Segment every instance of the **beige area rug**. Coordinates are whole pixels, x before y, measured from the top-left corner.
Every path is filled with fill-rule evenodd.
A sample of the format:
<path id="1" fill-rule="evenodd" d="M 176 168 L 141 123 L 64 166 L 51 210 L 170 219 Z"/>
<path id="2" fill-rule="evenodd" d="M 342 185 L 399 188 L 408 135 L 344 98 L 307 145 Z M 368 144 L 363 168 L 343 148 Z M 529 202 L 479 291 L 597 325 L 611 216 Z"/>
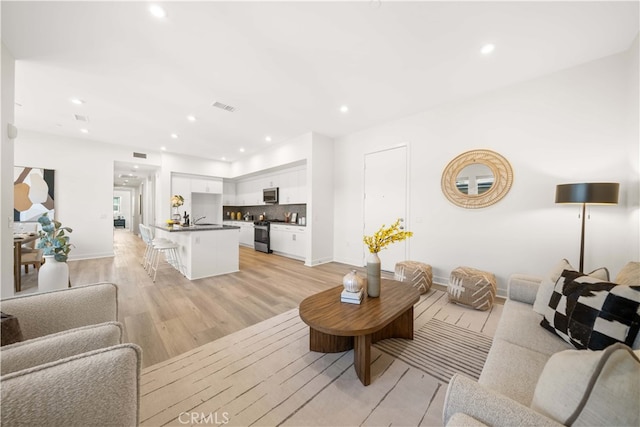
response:
<path id="1" fill-rule="evenodd" d="M 329 354 L 310 352 L 308 327 L 299 319 L 297 308 L 290 311 L 202 346 L 189 352 L 143 370 L 141 381 L 141 424 L 153 426 L 173 425 L 296 426 L 356 426 L 365 425 L 432 426 L 441 425 L 441 415 L 446 384 L 427 373 L 429 368 L 417 364 L 406 350 L 396 357 L 376 348 L 380 343 L 372 348 L 372 384 L 366 387 L 361 384 L 355 373 L 353 365 L 353 351 Z"/>
<path id="2" fill-rule="evenodd" d="M 472 331 L 435 319 L 430 319 L 424 326 L 414 333 L 414 341 L 393 338 L 381 341 L 375 347 L 440 380 L 447 383 L 455 373 L 463 373 L 478 380 L 492 343 L 492 338 L 480 333 Z"/>

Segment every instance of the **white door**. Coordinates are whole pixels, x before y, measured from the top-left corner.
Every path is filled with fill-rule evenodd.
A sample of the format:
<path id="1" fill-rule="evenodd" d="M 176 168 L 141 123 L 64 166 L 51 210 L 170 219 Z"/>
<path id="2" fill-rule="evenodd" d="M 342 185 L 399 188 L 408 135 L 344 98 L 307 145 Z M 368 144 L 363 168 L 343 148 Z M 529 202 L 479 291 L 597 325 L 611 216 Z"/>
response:
<path id="1" fill-rule="evenodd" d="M 407 146 L 365 154 L 365 191 L 364 214 L 364 235 L 373 235 L 383 224 L 388 227 L 399 218 L 406 219 L 407 205 Z M 407 240 L 400 242 L 396 242 L 388 246 L 379 253 L 382 270 L 393 272 L 396 263 L 407 259 Z M 364 249 L 365 262 L 368 255 L 368 250 L 365 244 Z"/>

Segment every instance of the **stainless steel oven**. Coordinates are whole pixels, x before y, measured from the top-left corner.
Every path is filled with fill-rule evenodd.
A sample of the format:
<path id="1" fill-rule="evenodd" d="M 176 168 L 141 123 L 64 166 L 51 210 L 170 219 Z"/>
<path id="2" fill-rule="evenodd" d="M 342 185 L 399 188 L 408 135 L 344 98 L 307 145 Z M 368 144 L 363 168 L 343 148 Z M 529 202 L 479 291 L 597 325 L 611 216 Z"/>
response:
<path id="1" fill-rule="evenodd" d="M 255 250 L 267 253 L 271 253 L 272 251 L 270 248 L 270 223 L 267 221 L 254 221 L 254 246 Z"/>

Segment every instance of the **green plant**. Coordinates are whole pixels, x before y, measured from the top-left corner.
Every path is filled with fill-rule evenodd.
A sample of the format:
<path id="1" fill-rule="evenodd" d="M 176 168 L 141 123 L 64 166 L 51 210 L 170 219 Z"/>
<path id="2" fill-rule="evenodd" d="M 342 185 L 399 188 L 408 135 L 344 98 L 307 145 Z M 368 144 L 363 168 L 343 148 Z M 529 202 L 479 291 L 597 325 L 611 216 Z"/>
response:
<path id="1" fill-rule="evenodd" d="M 37 248 L 44 250 L 44 255 L 54 255 L 56 261 L 62 262 L 66 262 L 68 258 L 68 254 L 72 246 L 69 237 L 66 233 L 71 233 L 72 229 L 68 227 L 62 227 L 62 225 L 59 221 L 53 220 L 53 221 L 48 217 L 48 213 L 45 213 L 37 219 L 43 228 L 39 233 L 39 237 L 40 239 Z"/>

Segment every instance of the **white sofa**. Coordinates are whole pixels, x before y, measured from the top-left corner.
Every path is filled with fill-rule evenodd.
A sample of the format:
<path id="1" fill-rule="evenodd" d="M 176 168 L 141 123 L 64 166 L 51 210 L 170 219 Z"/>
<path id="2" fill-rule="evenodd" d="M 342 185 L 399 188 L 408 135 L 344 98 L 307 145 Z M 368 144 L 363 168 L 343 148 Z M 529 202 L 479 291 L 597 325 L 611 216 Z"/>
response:
<path id="1" fill-rule="evenodd" d="M 571 345 L 539 325 L 543 316 L 533 311 L 533 305 L 543 278 L 523 275 L 514 275 L 509 279 L 508 294 L 489 354 L 478 382 L 472 380 L 459 374 L 454 375 L 449 384 L 444 404 L 443 421 L 446 426 L 498 425 L 509 426 L 560 426 L 560 421 L 531 408 L 536 387 L 546 365 L 552 355 L 571 349 L 574 353 L 591 351 L 587 350 L 575 350 Z M 634 404 L 637 409 L 638 386 L 631 391 L 629 398 L 636 399 Z M 640 334 L 632 347 L 636 350 L 640 349 Z M 640 362 L 637 367 L 630 368 L 640 376 Z"/>
<path id="2" fill-rule="evenodd" d="M 129 426 L 138 424 L 139 404 L 139 381 L 141 365 L 141 349 L 133 344 L 122 344 L 122 325 L 117 322 L 117 286 L 103 283 L 5 299 L 1 301 L 2 312 L 17 317 L 24 340 L 0 348 L 1 370 L 1 425 L 87 426 L 92 425 L 108 425 Z"/>

